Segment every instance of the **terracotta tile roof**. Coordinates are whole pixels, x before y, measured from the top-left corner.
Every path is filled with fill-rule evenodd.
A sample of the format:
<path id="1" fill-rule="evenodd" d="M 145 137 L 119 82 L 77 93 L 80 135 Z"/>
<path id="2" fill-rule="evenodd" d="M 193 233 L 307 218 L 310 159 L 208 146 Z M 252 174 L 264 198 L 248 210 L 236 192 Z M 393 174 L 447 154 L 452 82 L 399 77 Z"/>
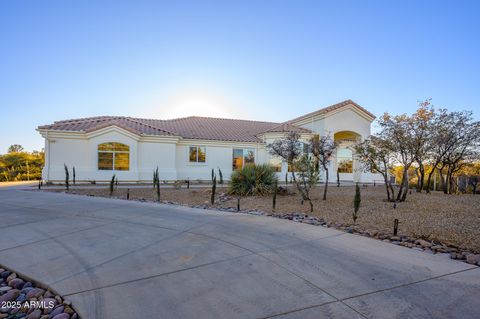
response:
<path id="1" fill-rule="evenodd" d="M 351 100 L 347 100 L 342 102 L 319 110 L 286 122 L 280 123 L 256 121 L 192 116 L 188 117 L 168 120 L 147 119 L 117 116 L 104 116 L 57 121 L 50 125 L 38 126 L 39 130 L 67 131 L 76 132 L 90 132 L 110 126 L 115 125 L 138 135 L 151 136 L 178 136 L 187 139 L 194 139 L 243 142 L 262 142 L 258 136 L 263 133 L 270 133 L 295 131 L 301 133 L 311 133 L 310 130 L 294 125 L 293 123 L 308 117 L 329 112 L 349 104 L 352 104 L 374 118 L 376 117 Z"/>
<path id="2" fill-rule="evenodd" d="M 271 132 L 284 132 L 290 130 L 302 132 L 310 132 L 309 130 L 291 125 L 287 125 L 279 123 L 255 121 L 231 119 L 200 117 L 194 116 L 168 120 L 144 119 L 140 118 L 103 116 L 99 117 L 85 118 L 53 122 L 55 124 L 41 126 L 37 129 L 44 130 L 50 130 L 80 132 L 90 132 L 113 125 L 118 126 L 138 135 L 171 136 L 180 136 L 187 139 L 197 139 L 246 142 L 258 142 L 262 141 L 256 136 L 266 131 Z"/>
<path id="3" fill-rule="evenodd" d="M 343 101 L 318 110 L 301 116 L 286 122 L 284 123 L 292 123 L 320 114 L 325 114 L 345 106 L 348 105 L 352 105 L 364 112 L 374 119 L 376 118 L 376 116 L 368 111 L 364 108 L 350 99 Z"/>
<path id="4" fill-rule="evenodd" d="M 69 131 L 76 132 L 90 132 L 114 125 L 118 126 L 135 134 L 142 135 L 176 135 L 176 134 L 162 128 L 149 126 L 148 124 L 126 117 L 114 116 L 98 116 L 100 117 L 95 117 L 75 119 L 54 122 L 54 124 L 50 125 L 39 126 L 38 129 L 43 130 Z"/>

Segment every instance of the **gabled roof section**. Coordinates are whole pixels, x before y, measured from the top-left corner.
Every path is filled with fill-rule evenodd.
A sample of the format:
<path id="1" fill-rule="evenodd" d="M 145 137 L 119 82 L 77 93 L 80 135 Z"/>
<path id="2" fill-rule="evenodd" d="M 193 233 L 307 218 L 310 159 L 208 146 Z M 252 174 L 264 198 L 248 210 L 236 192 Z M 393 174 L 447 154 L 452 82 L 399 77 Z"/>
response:
<path id="1" fill-rule="evenodd" d="M 131 118 L 127 117 L 99 116 L 101 117 L 97 117 L 74 119 L 61 121 L 57 121 L 50 125 L 39 126 L 38 129 L 41 130 L 67 131 L 76 132 L 83 132 L 88 133 L 111 126 L 117 126 L 126 130 L 134 134 L 141 135 L 166 136 L 174 136 L 177 134 L 161 128 L 153 127 L 135 120 Z"/>
<path id="2" fill-rule="evenodd" d="M 304 115 L 288 121 L 284 123 L 295 123 L 314 116 L 330 113 L 331 112 L 346 106 L 351 105 L 355 108 L 357 108 L 359 111 L 364 113 L 371 118 L 371 122 L 372 121 L 377 117 L 375 115 L 371 113 L 361 106 L 355 102 L 350 99 L 349 99 L 339 103 L 325 107 L 313 112 Z"/>
<path id="3" fill-rule="evenodd" d="M 194 116 L 168 120 L 147 119 L 126 117 L 101 116 L 101 117 L 82 118 L 55 122 L 51 125 L 46 125 L 38 127 L 39 130 L 65 131 L 89 133 L 113 125 L 120 127 L 134 134 L 146 136 L 179 136 L 186 139 L 194 139 L 245 142 L 263 142 L 256 136 L 264 132 L 284 132 L 288 131 L 309 132 L 309 130 L 289 124 L 233 119 L 202 117 Z"/>
<path id="4" fill-rule="evenodd" d="M 263 132 L 261 133 L 279 133 L 277 132 L 283 133 L 288 132 L 307 133 L 312 133 L 312 131 L 308 129 L 291 124 L 286 122 L 287 123 L 282 123 L 278 125 Z"/>

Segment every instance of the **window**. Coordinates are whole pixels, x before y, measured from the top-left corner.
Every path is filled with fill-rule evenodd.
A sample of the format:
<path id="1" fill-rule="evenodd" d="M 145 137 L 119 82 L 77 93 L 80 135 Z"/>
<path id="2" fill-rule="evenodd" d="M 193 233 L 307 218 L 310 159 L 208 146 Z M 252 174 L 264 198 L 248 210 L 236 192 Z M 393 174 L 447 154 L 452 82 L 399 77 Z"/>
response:
<path id="1" fill-rule="evenodd" d="M 198 163 L 205 163 L 206 157 L 206 148 L 203 146 L 190 146 L 189 151 L 189 162 Z"/>
<path id="2" fill-rule="evenodd" d="M 311 153 L 311 147 L 309 143 L 302 143 L 303 147 L 303 153 L 306 154 Z"/>
<path id="3" fill-rule="evenodd" d="M 244 163 L 245 165 L 250 164 L 254 164 L 255 162 L 255 150 L 253 149 L 245 149 L 244 152 Z"/>
<path id="4" fill-rule="evenodd" d="M 233 149 L 232 169 L 235 170 L 240 169 L 245 165 L 250 164 L 254 164 L 255 162 L 255 150 L 253 149 Z"/>
<path id="5" fill-rule="evenodd" d="M 124 144 L 113 142 L 106 143 L 98 144 L 98 170 L 117 170 L 119 171 L 124 170 L 129 170 L 129 146 Z"/>
<path id="6" fill-rule="evenodd" d="M 281 172 L 282 168 L 282 160 L 279 158 L 271 158 L 269 164 L 274 168 L 275 172 Z"/>
<path id="7" fill-rule="evenodd" d="M 337 150 L 337 162 L 338 172 L 341 173 L 353 173 L 353 155 L 352 150 L 346 148 L 342 148 Z"/>

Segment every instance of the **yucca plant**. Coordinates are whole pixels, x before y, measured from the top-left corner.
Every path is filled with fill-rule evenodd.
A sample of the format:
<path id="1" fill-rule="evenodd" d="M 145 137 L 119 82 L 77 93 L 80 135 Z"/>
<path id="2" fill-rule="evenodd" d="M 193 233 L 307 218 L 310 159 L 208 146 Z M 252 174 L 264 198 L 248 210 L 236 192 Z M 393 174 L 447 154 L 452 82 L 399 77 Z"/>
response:
<path id="1" fill-rule="evenodd" d="M 232 194 L 243 196 L 256 195 L 265 195 L 273 192 L 274 185 L 277 180 L 275 169 L 271 166 L 267 164 L 256 165 L 254 164 L 244 165 L 243 168 L 232 173 L 229 191 Z"/>

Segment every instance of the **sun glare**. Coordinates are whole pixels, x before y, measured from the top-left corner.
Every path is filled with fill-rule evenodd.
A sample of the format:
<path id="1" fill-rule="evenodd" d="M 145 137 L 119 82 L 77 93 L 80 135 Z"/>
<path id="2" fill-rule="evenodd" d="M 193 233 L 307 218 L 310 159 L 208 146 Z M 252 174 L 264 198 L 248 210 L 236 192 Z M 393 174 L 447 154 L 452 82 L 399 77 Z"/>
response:
<path id="1" fill-rule="evenodd" d="M 175 96 L 165 103 L 165 107 L 162 107 L 159 114 L 163 118 L 175 118 L 191 116 L 221 117 L 230 118 L 240 116 L 239 112 L 236 112 L 237 109 L 233 104 L 223 97 L 203 92 L 191 92 Z"/>

